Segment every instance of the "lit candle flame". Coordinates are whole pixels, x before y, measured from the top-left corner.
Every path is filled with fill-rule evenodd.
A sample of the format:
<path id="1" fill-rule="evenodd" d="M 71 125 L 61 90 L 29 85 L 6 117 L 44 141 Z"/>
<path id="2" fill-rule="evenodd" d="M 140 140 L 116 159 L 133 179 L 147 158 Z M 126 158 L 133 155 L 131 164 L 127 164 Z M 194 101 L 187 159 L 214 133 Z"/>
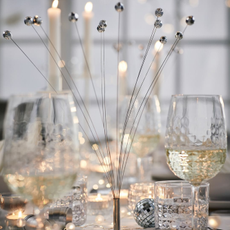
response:
<path id="1" fill-rule="evenodd" d="M 18 218 L 22 218 L 22 211 L 19 211 L 18 216 Z"/>
<path id="2" fill-rule="evenodd" d="M 102 201 L 103 200 L 100 193 L 99 192 L 96 198 L 96 201 Z"/>
<path id="3" fill-rule="evenodd" d="M 89 13 L 92 12 L 93 6 L 92 2 L 87 2 L 85 6 L 85 11 Z"/>
<path id="4" fill-rule="evenodd" d="M 59 3 L 59 1 L 58 0 L 54 0 L 52 4 L 52 8 L 57 8 Z"/>
<path id="5" fill-rule="evenodd" d="M 162 50 L 163 46 L 163 44 L 159 41 L 158 40 L 155 44 L 154 48 L 156 52 L 160 52 Z"/>
<path id="6" fill-rule="evenodd" d="M 125 61 L 121 61 L 119 64 L 119 68 L 118 66 L 120 72 L 126 72 L 127 70 L 127 63 Z"/>

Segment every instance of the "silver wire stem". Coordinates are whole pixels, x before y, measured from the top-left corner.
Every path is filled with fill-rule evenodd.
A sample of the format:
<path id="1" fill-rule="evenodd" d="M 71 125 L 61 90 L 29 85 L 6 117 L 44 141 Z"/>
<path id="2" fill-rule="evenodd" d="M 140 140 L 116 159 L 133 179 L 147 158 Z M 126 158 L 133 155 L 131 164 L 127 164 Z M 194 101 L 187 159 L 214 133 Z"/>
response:
<path id="1" fill-rule="evenodd" d="M 85 119 L 90 131 L 93 138 L 95 142 L 97 142 L 99 146 L 99 149 L 98 149 L 101 155 L 102 161 L 103 162 L 106 156 L 103 150 L 101 142 L 96 131 L 96 129 L 90 115 L 88 110 L 83 100 L 77 87 L 76 86 L 76 90 L 80 98 L 83 105 L 88 116 L 95 133 L 97 140 L 95 137 L 88 120 L 79 103 L 71 87 L 63 73 L 57 62 L 53 56 L 49 49 L 43 40 L 40 35 L 34 27 L 33 25 L 32 27 L 38 36 L 51 56 L 53 60 L 58 68 L 61 74 L 67 85 L 71 91 L 80 110 L 81 111 L 84 118 Z"/>
<path id="2" fill-rule="evenodd" d="M 16 45 L 19 50 L 20 48 L 20 50 L 26 57 L 37 70 L 46 81 L 56 93 L 57 93 L 57 92 L 47 79 L 45 76 L 39 69 L 35 64 L 29 57 L 21 48 L 13 39 L 14 38 L 9 39 Z"/>
<path id="3" fill-rule="evenodd" d="M 134 133 L 131 139 L 131 142 L 129 146 L 129 150 L 127 152 L 127 148 L 128 144 L 126 144 L 126 148 L 125 153 L 126 158 L 124 159 L 122 167 L 123 169 L 123 173 L 121 181 L 123 180 L 124 174 L 124 170 L 126 167 L 127 162 L 132 144 L 134 140 L 136 132 L 140 122 L 144 109 L 151 95 L 155 85 L 165 66 L 168 60 L 172 53 L 179 41 L 179 39 L 176 39 L 166 57 L 161 65 L 147 91 L 143 99 L 135 117 L 130 131 L 129 134 L 130 137 L 136 121 L 136 120 L 139 114 L 140 113 L 139 119 L 135 128 Z M 143 105 L 143 109 L 142 106 L 142 104 Z M 139 112 L 141 111 L 141 113 Z M 141 109 L 142 108 L 142 111 Z"/>

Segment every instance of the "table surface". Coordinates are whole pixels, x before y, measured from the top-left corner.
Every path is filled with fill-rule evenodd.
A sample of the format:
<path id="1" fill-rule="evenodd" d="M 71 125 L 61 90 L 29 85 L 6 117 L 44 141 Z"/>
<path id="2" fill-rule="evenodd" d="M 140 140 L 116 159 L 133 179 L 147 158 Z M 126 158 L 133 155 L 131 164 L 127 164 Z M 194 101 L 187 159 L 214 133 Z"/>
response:
<path id="1" fill-rule="evenodd" d="M 102 222 L 98 222 L 97 220 L 99 216 L 91 216 L 90 217 L 88 214 L 86 223 L 82 226 L 78 227 L 76 227 L 76 230 L 95 230 L 100 229 L 107 230 L 112 229 L 112 215 L 110 215 L 100 216 Z M 137 225 L 132 216 L 126 216 L 128 215 L 121 217 L 121 229 L 126 230 L 132 230 L 143 229 L 143 228 Z M 218 227 L 218 229 L 226 230 L 230 230 L 230 216 L 218 216 L 220 223 Z M 2 211 L 0 211 L 0 224 L 2 227 L 2 229 L 8 229 L 5 225 L 5 220 L 4 216 L 6 215 L 6 212 Z M 156 228 L 149 228 L 149 230 L 153 230 Z M 210 216 L 209 219 L 214 217 L 215 216 Z M 12 228 L 15 229 L 17 228 Z"/>
<path id="2" fill-rule="evenodd" d="M 94 215 L 89 215 L 87 216 L 87 220 L 85 224 L 79 227 L 76 227 L 76 230 L 83 230 L 81 229 L 89 230 L 93 229 L 97 230 L 101 229 L 106 230 L 113 229 L 112 226 L 112 209 L 105 215 L 98 215 L 92 216 Z M 144 229 L 142 227 L 138 226 L 133 217 L 127 210 L 128 210 L 126 206 L 122 206 L 124 207 L 121 207 L 121 229 L 126 230 Z M 220 224 L 216 227 L 219 229 L 226 230 L 230 230 L 230 215 L 228 212 L 228 215 L 220 215 L 214 214 L 216 215 L 209 216 L 209 223 L 211 223 L 210 220 L 212 219 L 216 220 Z M 7 213 L 6 211 L 0 209 L 0 226 L 2 226 L 2 229 L 12 229 L 12 228 L 5 228 L 6 224 L 5 217 Z M 155 228 L 149 228 L 150 230 L 152 229 L 153 230 Z M 215 226 L 211 226 L 209 227 L 213 227 Z M 18 228 L 14 228 L 13 229 L 17 229 Z"/>
<path id="3" fill-rule="evenodd" d="M 106 230 L 108 229 L 112 229 L 111 222 L 112 224 L 112 218 L 109 216 L 104 216 L 105 221 L 104 222 L 100 224 L 96 224 L 96 216 L 89 216 L 88 215 L 86 224 L 80 227 L 77 227 L 76 230 L 85 229 L 85 230 L 98 229 L 102 229 Z M 121 228 L 124 230 L 128 230 L 143 229 L 142 227 L 138 226 L 132 216 L 128 217 L 127 216 L 121 218 Z M 218 229 L 226 230 L 230 230 L 230 216 L 218 216 L 218 220 L 220 220 L 220 225 L 219 223 Z M 209 219 L 215 218 L 214 216 L 210 216 Z M 149 230 L 153 230 L 156 228 L 149 228 Z"/>

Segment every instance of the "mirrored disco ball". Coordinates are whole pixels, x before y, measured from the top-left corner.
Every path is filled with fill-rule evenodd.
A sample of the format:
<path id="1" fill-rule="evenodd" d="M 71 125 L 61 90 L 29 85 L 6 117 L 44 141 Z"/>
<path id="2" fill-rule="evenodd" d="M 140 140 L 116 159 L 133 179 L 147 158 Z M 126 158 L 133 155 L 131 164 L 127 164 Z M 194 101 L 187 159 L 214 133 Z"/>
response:
<path id="1" fill-rule="evenodd" d="M 145 228 L 155 227 L 154 212 L 154 199 L 149 198 L 141 200 L 137 203 L 135 208 L 134 211 L 134 218 L 138 225 L 139 225 L 144 228 Z"/>

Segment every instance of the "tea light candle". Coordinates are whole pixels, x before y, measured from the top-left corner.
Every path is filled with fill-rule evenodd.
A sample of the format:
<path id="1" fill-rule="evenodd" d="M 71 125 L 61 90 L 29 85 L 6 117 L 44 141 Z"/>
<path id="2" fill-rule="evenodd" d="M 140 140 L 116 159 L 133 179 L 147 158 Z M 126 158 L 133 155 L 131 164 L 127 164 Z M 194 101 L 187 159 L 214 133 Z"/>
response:
<path id="1" fill-rule="evenodd" d="M 109 195 L 102 195 L 99 193 L 96 195 L 89 195 L 88 198 L 88 206 L 89 210 L 91 210 L 93 214 L 94 212 L 95 211 L 100 211 L 98 212 L 108 209 L 110 206 L 110 199 Z"/>
<path id="2" fill-rule="evenodd" d="M 98 224 L 102 224 L 105 220 L 103 216 L 102 215 L 98 215 L 97 217 L 96 215 L 95 222 Z"/>
<path id="3" fill-rule="evenodd" d="M 7 215 L 6 218 L 6 219 L 8 223 L 8 225 L 13 226 L 17 226 L 18 224 L 18 220 L 26 219 L 24 218 L 28 215 L 23 214 L 22 211 L 17 212 L 19 213 L 14 213 L 14 212 Z"/>

